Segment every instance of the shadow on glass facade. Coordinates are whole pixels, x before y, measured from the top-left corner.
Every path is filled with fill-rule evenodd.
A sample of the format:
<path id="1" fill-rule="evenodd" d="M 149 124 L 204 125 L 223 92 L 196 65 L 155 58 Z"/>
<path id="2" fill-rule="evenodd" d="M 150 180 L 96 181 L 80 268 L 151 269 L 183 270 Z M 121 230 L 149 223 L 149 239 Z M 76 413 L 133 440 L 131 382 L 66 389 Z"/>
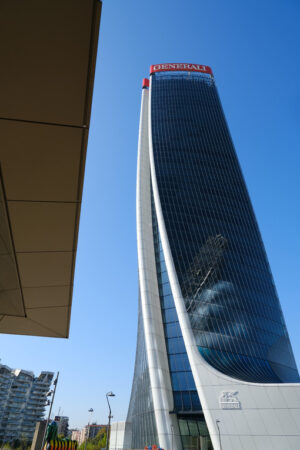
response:
<path id="1" fill-rule="evenodd" d="M 210 365 L 231 377 L 250 382 L 268 383 L 299 382 L 299 377 L 280 305 L 255 217 L 227 126 L 213 78 L 199 73 L 153 73 L 151 92 L 152 138 L 157 181 L 164 220 L 174 262 L 189 318 L 200 353 Z M 193 408 L 200 399 L 193 397 L 195 388 L 186 355 L 164 264 L 158 233 L 154 231 L 159 281 L 169 362 L 176 406 L 184 409 Z"/>

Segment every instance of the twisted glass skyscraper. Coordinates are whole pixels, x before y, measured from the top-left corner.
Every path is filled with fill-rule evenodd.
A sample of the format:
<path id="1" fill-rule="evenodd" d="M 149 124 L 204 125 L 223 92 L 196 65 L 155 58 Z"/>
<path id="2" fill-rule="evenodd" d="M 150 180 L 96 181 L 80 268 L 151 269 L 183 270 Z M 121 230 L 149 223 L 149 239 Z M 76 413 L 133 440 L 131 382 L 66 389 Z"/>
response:
<path id="1" fill-rule="evenodd" d="M 132 448 L 140 449 L 147 445 L 159 445 L 167 449 L 273 449 L 275 441 L 287 449 L 300 448 L 300 430 L 296 422 L 300 415 L 300 392 L 299 377 L 285 323 L 256 220 L 226 122 L 211 69 L 207 66 L 188 64 L 161 64 L 152 66 L 150 82 L 144 79 L 140 125 L 137 182 L 137 229 L 139 272 L 139 321 L 136 362 L 132 392 L 127 421 L 127 441 Z M 289 399 L 294 397 L 294 406 L 290 408 Z"/>

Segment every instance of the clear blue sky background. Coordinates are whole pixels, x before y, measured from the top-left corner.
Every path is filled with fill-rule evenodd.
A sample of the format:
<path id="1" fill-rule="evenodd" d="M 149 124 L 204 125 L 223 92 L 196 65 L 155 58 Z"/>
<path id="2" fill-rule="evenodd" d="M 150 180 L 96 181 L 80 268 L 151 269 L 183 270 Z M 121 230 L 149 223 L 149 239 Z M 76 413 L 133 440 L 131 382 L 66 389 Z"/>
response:
<path id="1" fill-rule="evenodd" d="M 148 75 L 150 64 L 166 62 L 188 62 L 210 65 L 214 72 L 221 99 L 245 177 L 269 258 L 299 368 L 300 364 L 300 238 L 299 166 L 300 80 L 299 46 L 300 38 L 300 0 L 255 0 L 246 2 L 239 0 L 188 0 L 184 2 L 177 0 L 105 0 L 103 6 L 82 209 L 74 291 L 70 338 L 66 340 L 0 335 L 2 363 L 30 370 L 61 370 L 54 410 L 56 415 L 59 407 L 70 419 L 71 426 L 82 426 L 88 422 L 88 408 L 94 407 L 94 420 L 105 424 L 107 420 L 106 392 L 112 390 L 117 395 L 112 401 L 114 420 L 125 420 L 130 394 L 135 354 L 137 319 L 137 266 L 135 220 L 135 186 L 138 127 L 142 78 Z"/>

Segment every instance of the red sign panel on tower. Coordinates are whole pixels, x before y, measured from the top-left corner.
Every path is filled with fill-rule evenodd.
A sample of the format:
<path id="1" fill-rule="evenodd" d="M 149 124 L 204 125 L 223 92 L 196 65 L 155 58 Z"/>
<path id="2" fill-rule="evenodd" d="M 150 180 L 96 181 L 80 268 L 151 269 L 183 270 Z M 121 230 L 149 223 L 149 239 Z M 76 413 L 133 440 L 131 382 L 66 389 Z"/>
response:
<path id="1" fill-rule="evenodd" d="M 161 64 L 151 65 L 150 70 L 150 74 L 157 72 L 168 71 L 182 71 L 195 72 L 199 72 L 206 73 L 212 76 L 213 76 L 212 69 L 208 66 L 198 64 L 180 63 L 169 63 L 167 64 Z"/>

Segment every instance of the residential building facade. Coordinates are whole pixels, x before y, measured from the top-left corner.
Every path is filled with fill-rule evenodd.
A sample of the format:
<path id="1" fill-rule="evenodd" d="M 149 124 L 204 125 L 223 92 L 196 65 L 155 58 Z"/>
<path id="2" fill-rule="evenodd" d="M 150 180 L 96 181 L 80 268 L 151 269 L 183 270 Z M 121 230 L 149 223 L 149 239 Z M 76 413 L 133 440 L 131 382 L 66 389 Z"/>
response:
<path id="1" fill-rule="evenodd" d="M 79 429 L 72 429 L 71 432 L 71 440 L 73 440 L 77 441 L 80 446 L 81 442 L 81 430 Z"/>
<path id="2" fill-rule="evenodd" d="M 300 390 L 299 377 L 281 308 L 260 233 L 219 98 L 212 70 L 207 66 L 195 64 L 158 64 L 151 67 L 150 83 L 146 78 L 143 83 L 139 138 L 137 180 L 137 233 L 139 276 L 139 319 L 135 371 L 127 420 L 128 436 L 123 438 L 126 445 L 136 450 L 153 444 L 167 449 L 240 450 L 300 449 Z"/>
<path id="3" fill-rule="evenodd" d="M 3 442 L 10 442 L 16 439 L 21 439 L 32 440 L 35 428 L 37 422 L 43 419 L 44 415 L 48 392 L 54 375 L 52 372 L 43 372 L 36 378 L 32 372 L 19 369 L 12 369 L 4 365 L 0 365 L 0 440 Z"/>

